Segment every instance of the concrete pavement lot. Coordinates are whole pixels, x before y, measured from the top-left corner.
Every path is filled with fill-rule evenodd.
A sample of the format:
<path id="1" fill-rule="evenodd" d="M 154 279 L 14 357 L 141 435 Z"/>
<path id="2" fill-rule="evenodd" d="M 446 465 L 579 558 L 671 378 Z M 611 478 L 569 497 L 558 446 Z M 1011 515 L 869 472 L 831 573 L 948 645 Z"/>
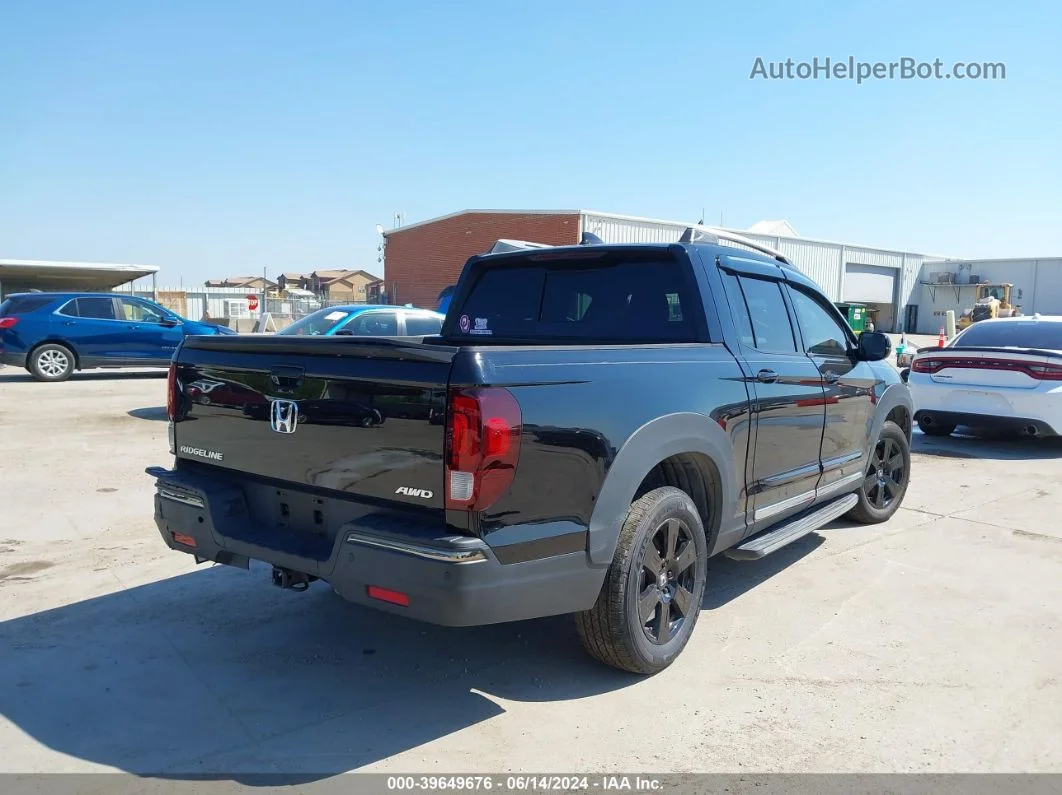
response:
<path id="1" fill-rule="evenodd" d="M 768 771 L 1062 771 L 1062 444 L 1053 441 L 915 437 L 914 478 L 903 510 L 885 526 L 861 527 L 838 523 L 758 563 L 713 559 L 704 613 L 689 647 L 672 668 L 651 679 L 636 679 L 597 665 L 584 655 L 568 617 L 474 629 L 439 629 L 348 605 L 318 582 L 304 595 L 271 588 L 268 568 L 196 567 L 190 557 L 166 550 L 152 522 L 152 484 L 143 467 L 168 463 L 163 378 L 157 373 L 86 373 L 60 384 L 35 384 L 22 370 L 0 369 L 0 772 L 116 770 L 161 775 L 287 773 L 307 782 L 355 769 L 395 772 Z"/>

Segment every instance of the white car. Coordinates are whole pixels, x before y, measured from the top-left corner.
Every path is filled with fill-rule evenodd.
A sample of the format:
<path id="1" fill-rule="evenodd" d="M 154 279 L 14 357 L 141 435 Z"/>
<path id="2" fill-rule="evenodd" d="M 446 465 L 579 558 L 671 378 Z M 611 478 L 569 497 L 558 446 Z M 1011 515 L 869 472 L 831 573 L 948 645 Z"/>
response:
<path id="1" fill-rule="evenodd" d="M 1026 436 L 1054 436 L 1062 433 L 1062 316 L 1033 316 L 980 320 L 959 333 L 942 348 L 921 348 L 913 359 L 908 379 L 915 410 L 915 419 L 924 434 L 947 437 L 959 426 L 1012 430 Z"/>

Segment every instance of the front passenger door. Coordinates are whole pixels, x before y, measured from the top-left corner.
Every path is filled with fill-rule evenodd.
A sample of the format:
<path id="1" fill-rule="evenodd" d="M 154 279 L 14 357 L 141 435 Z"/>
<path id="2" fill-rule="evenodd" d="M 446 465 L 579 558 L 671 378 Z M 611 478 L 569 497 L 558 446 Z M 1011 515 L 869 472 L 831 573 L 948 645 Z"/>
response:
<path id="1" fill-rule="evenodd" d="M 142 299 L 122 296 L 118 299 L 126 338 L 123 347 L 125 358 L 142 362 L 165 361 L 170 360 L 183 337 L 183 328 L 177 324 L 165 325 L 164 321 L 167 317 L 161 308 Z"/>
<path id="2" fill-rule="evenodd" d="M 752 466 L 747 476 L 751 510 L 748 535 L 754 533 L 806 508 L 813 502 L 820 475 L 819 457 L 824 418 L 822 382 L 818 369 L 799 347 L 780 279 L 747 273 L 723 271 L 722 275 L 740 338 L 740 350 L 736 352 L 745 361 L 754 423 Z"/>
<path id="3" fill-rule="evenodd" d="M 823 469 L 818 495 L 819 499 L 831 496 L 860 478 L 874 414 L 874 393 L 876 378 L 869 364 L 855 358 L 853 351 L 857 343 L 853 333 L 832 306 L 821 297 L 798 285 L 790 283 L 787 288 L 798 322 L 803 348 L 823 376 L 825 392 L 825 424 L 820 455 Z"/>
<path id="4" fill-rule="evenodd" d="M 399 336 L 398 319 L 397 312 L 390 310 L 371 310 L 356 314 L 353 318 L 340 329 L 335 332 L 345 335 L 364 336 Z"/>

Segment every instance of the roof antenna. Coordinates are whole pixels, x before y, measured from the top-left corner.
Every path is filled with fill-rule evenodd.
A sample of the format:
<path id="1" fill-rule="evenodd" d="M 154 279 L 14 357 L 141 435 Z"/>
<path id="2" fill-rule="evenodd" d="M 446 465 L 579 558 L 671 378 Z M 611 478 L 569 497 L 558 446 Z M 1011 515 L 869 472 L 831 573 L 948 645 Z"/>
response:
<path id="1" fill-rule="evenodd" d="M 597 235 L 589 232 L 583 232 L 580 242 L 580 245 L 603 245 L 604 241 Z"/>

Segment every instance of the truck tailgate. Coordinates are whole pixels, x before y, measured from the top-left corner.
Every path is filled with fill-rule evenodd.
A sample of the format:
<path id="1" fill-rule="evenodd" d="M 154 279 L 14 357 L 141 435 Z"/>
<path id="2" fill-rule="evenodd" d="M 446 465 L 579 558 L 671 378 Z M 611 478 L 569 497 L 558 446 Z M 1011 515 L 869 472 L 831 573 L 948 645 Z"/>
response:
<path id="1" fill-rule="evenodd" d="M 174 453 L 180 458 L 261 477 L 293 489 L 301 487 L 360 498 L 443 509 L 446 388 L 456 348 L 424 344 L 418 341 L 377 338 L 227 336 L 187 338 L 176 361 L 180 400 L 174 427 Z"/>

